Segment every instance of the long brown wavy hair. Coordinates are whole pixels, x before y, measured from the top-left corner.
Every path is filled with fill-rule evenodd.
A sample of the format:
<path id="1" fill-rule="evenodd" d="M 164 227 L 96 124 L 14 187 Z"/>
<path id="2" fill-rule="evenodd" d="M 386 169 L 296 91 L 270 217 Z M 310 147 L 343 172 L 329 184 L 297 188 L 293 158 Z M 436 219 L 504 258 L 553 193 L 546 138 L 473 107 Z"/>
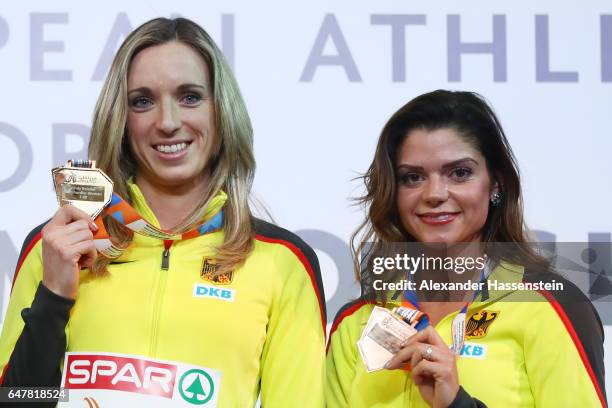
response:
<path id="1" fill-rule="evenodd" d="M 131 202 L 127 180 L 134 175 L 135 161 L 129 148 L 126 125 L 128 106 L 127 79 L 131 61 L 142 49 L 175 41 L 188 45 L 204 59 L 210 71 L 217 137 L 218 143 L 213 150 L 210 169 L 211 173 L 210 182 L 195 209 L 182 223 L 174 228 L 174 232 L 181 232 L 190 229 L 201 219 L 211 199 L 221 190 L 226 191 L 228 198 L 225 205 L 224 242 L 217 250 L 216 261 L 218 266 L 217 273 L 221 274 L 235 269 L 244 262 L 253 245 L 253 219 L 248 202 L 255 169 L 253 150 L 253 132 L 249 116 L 234 76 L 222 53 L 209 35 L 199 25 L 185 18 L 168 19 L 158 18 L 145 23 L 133 31 L 122 44 L 116 54 L 96 104 L 89 148 L 89 157 L 114 181 L 114 191 Z M 131 232 L 109 217 L 105 221 L 113 242 L 121 248 L 126 248 L 132 240 Z M 92 268 L 93 275 L 105 275 L 110 260 L 101 256 L 96 259 Z"/>
<path id="2" fill-rule="evenodd" d="M 396 200 L 398 182 L 396 172 L 397 151 L 412 130 L 420 129 L 430 131 L 445 128 L 453 129 L 483 155 L 492 178 L 498 183 L 503 198 L 497 207 L 490 204 L 487 218 L 481 232 L 481 239 L 490 250 L 497 243 L 510 243 L 513 250 L 504 251 L 501 259 L 543 271 L 549 271 L 549 262 L 535 251 L 530 244 L 530 235 L 524 221 L 519 170 L 514 155 L 498 118 L 482 96 L 472 92 L 438 90 L 416 97 L 396 111 L 385 125 L 380 135 L 372 163 L 362 178 L 366 187 L 366 194 L 356 199 L 356 203 L 366 208 L 366 218 L 351 236 L 351 245 L 357 279 L 361 281 L 366 270 L 359 261 L 378 250 L 384 243 L 415 242 L 415 238 L 408 233 L 401 223 Z"/>

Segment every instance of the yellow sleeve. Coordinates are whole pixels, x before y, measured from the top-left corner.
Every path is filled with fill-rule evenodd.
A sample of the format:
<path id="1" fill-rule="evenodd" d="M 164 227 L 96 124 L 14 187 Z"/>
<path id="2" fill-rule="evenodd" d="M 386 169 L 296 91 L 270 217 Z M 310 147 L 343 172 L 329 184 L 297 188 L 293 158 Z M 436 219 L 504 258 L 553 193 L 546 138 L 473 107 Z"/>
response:
<path id="1" fill-rule="evenodd" d="M 323 288 L 319 286 L 320 278 L 315 277 L 319 272 L 318 262 L 313 252 L 306 258 L 299 259 L 295 254 L 284 248 L 279 253 L 277 261 L 278 266 L 288 271 L 279 295 L 273 302 L 270 313 L 266 342 L 262 353 L 261 400 L 263 407 L 324 407 L 323 395 L 325 346 L 324 323 L 324 308 L 320 302 L 324 302 Z"/>
<path id="2" fill-rule="evenodd" d="M 330 335 L 326 361 L 326 373 L 325 396 L 327 407 L 331 408 L 344 407 L 348 407 L 350 390 L 355 374 L 357 359 L 359 358 L 356 343 L 360 335 L 359 331 L 360 325 L 358 321 L 359 317 L 352 314 L 364 304 L 364 302 L 351 302 L 340 309 L 334 321 Z"/>
<path id="3" fill-rule="evenodd" d="M 548 302 L 544 301 L 533 304 L 533 313 L 529 318 L 528 328 L 525 332 L 524 343 L 525 364 L 533 397 L 537 406 L 565 406 L 569 403 L 577 407 L 589 407 L 606 406 L 603 358 L 603 331 L 596 312 L 588 300 L 560 303 L 547 293 Z"/>
<path id="4" fill-rule="evenodd" d="M 39 283 L 42 279 L 42 245 L 39 234 L 33 234 L 36 230 L 27 237 L 18 260 L 18 264 L 15 273 L 14 285 L 12 289 L 0 337 L 0 364 L 2 377 L 3 377 L 15 345 L 24 327 L 24 322 L 21 315 L 22 310 L 31 306 L 37 288 Z"/>

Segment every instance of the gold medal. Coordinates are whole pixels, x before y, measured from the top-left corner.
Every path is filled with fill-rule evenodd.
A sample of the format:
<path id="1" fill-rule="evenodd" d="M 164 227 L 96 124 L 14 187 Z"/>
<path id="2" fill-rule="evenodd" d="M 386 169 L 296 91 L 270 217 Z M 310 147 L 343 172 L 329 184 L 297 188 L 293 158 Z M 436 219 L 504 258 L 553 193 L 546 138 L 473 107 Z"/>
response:
<path id="1" fill-rule="evenodd" d="M 69 160 L 65 166 L 58 166 L 52 170 L 52 176 L 59 206 L 70 204 L 90 215 L 92 218 L 96 218 L 105 207 L 110 203 L 113 190 L 113 183 L 107 175 L 99 169 L 95 168 L 95 161 L 87 160 Z"/>

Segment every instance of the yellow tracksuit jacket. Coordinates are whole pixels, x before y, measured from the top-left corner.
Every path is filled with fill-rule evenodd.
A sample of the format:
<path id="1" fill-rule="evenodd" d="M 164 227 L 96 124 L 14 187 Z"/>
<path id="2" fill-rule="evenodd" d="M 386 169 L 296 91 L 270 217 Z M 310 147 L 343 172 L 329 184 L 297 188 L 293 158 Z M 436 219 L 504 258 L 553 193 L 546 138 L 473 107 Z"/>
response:
<path id="1" fill-rule="evenodd" d="M 202 273 L 214 260 L 214 246 L 223 242 L 223 232 L 219 231 L 188 240 L 173 242 L 163 266 L 164 241 L 136 234 L 132 244 L 117 261 L 109 265 L 109 277 L 95 279 L 86 268 L 81 271 L 79 291 L 75 303 L 57 296 L 42 286 L 42 253 L 39 227 L 29 235 L 22 249 L 0 341 L 0 365 L 3 374 L 2 385 L 58 385 L 60 368 L 66 352 L 113 353 L 132 357 L 177 362 L 214 370 L 220 374 L 220 381 L 215 387 L 217 407 L 252 407 L 261 391 L 262 407 L 323 407 L 325 327 L 324 295 L 317 258 L 313 250 L 295 235 L 271 224 L 257 220 L 254 248 L 243 266 L 232 273 L 231 282 L 213 282 Z M 146 219 L 153 223 L 157 222 L 137 186 L 131 183 L 132 206 Z M 224 205 L 227 197 L 222 193 L 214 199 L 207 213 L 210 217 Z"/>

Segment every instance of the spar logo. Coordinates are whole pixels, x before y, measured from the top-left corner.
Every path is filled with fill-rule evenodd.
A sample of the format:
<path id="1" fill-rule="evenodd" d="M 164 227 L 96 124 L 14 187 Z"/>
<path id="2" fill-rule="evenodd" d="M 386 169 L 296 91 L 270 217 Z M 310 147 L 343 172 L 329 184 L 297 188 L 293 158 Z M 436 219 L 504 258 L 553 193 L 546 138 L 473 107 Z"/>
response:
<path id="1" fill-rule="evenodd" d="M 117 390 L 158 396 L 171 399 L 173 395 L 174 387 L 177 371 L 177 365 L 136 358 L 122 357 L 110 355 L 68 354 L 65 388 L 74 389 L 96 389 Z"/>
<path id="2" fill-rule="evenodd" d="M 179 390 L 182 398 L 189 403 L 197 405 L 202 405 L 208 402 L 214 394 L 214 382 L 210 375 L 203 370 L 199 369 L 191 369 L 182 375 L 179 381 Z"/>

